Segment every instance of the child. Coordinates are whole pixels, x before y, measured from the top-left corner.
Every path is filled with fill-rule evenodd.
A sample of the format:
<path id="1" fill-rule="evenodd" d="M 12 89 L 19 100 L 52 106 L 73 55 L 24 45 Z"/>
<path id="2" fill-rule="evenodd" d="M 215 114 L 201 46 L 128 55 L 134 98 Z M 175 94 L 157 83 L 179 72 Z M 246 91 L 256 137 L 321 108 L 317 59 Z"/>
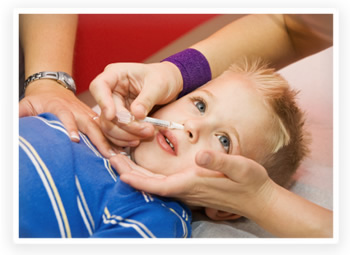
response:
<path id="1" fill-rule="evenodd" d="M 110 167 L 108 160 L 102 158 L 82 133 L 80 144 L 72 143 L 62 125 L 53 115 L 45 114 L 40 117 L 24 118 L 20 120 L 20 180 L 19 185 L 20 237 L 186 237 L 190 237 L 191 213 L 187 206 L 172 200 L 154 196 L 135 190 L 122 182 L 114 169 Z M 142 141 L 139 146 L 131 150 L 131 158 L 139 165 L 157 173 L 167 175 L 194 165 L 195 154 L 200 150 L 209 148 L 229 154 L 239 154 L 252 159 L 263 165 L 276 183 L 286 186 L 307 151 L 303 131 L 303 117 L 294 100 L 296 93 L 290 90 L 284 79 L 257 61 L 251 64 L 235 65 L 220 76 L 188 95 L 162 108 L 154 113 L 153 117 L 177 122 L 184 125 L 184 130 L 158 129 L 152 138 Z M 205 208 L 207 215 L 213 220 L 223 220 L 234 219 L 240 216 Z"/>

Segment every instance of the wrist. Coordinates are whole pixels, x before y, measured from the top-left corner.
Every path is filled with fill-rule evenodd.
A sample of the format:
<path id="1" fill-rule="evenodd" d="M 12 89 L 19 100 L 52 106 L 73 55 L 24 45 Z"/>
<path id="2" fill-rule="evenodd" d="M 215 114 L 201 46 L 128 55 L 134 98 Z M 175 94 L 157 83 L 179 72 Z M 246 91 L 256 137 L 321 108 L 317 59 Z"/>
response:
<path id="1" fill-rule="evenodd" d="M 249 203 L 244 216 L 254 221 L 259 225 L 262 223 L 267 221 L 271 216 L 273 211 L 276 204 L 279 199 L 279 191 L 280 186 L 278 185 L 269 178 L 265 182 L 253 196 L 251 203 Z"/>
<path id="2" fill-rule="evenodd" d="M 30 83 L 26 88 L 24 92 L 25 96 L 32 95 L 30 94 L 35 94 L 39 91 L 41 92 L 58 91 L 67 91 L 67 89 L 66 89 L 58 83 L 56 81 L 47 79 L 44 79 L 40 80 L 36 80 Z"/>
<path id="3" fill-rule="evenodd" d="M 192 48 L 188 48 L 169 57 L 163 60 L 162 63 L 166 61 L 174 64 L 179 70 L 181 74 L 183 83 L 182 90 L 179 96 L 179 98 L 191 92 L 197 88 L 211 80 L 211 71 L 210 66 L 205 56 L 201 52 L 197 50 Z"/>
<path id="4" fill-rule="evenodd" d="M 252 220 L 264 229 L 276 236 L 281 237 L 302 237 L 306 238 L 317 237 L 331 237 L 333 228 L 333 215 L 331 211 L 321 207 L 297 195 L 278 185 L 271 180 L 263 196 L 257 196 L 256 204 L 254 204 L 255 210 L 255 214 L 252 210 L 248 218 Z"/>
<path id="5" fill-rule="evenodd" d="M 176 96 L 174 99 L 175 100 L 178 95 L 182 92 L 183 88 L 183 78 L 179 69 L 176 65 L 170 62 L 166 61 L 159 63 L 163 66 L 164 66 L 167 71 L 167 78 L 171 77 L 169 78 L 173 79 L 169 81 L 170 88 L 173 88 L 175 92 Z"/>
<path id="6" fill-rule="evenodd" d="M 24 84 L 24 90 L 26 90 L 27 86 L 31 84 L 32 82 L 43 79 L 46 80 L 46 79 L 55 81 L 56 82 L 60 85 L 67 89 L 71 91 L 75 94 L 76 92 L 76 86 L 74 81 L 72 77 L 67 73 L 61 71 L 57 72 L 49 71 L 44 71 L 33 74 L 27 78 Z"/>

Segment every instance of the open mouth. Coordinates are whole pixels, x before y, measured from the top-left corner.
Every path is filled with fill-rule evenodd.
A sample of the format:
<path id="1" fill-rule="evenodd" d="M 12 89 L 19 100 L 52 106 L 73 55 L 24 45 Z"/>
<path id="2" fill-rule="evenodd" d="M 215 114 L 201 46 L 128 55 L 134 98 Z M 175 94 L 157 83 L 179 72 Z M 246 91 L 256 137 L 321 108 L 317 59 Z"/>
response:
<path id="1" fill-rule="evenodd" d="M 174 146 L 169 140 L 166 136 L 164 136 L 165 140 L 169 145 L 174 152 L 175 152 L 175 150 Z"/>
<path id="2" fill-rule="evenodd" d="M 171 131 L 167 130 L 160 130 L 157 134 L 157 141 L 161 148 L 172 155 L 177 155 L 177 140 L 175 136 L 173 135 Z"/>

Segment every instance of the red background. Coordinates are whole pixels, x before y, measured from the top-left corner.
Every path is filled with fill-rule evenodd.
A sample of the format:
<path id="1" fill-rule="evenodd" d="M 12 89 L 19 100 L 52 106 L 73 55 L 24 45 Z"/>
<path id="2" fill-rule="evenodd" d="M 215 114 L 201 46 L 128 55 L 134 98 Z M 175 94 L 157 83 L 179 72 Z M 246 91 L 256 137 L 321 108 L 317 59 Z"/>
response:
<path id="1" fill-rule="evenodd" d="M 98 74 L 102 72 L 106 65 L 117 62 L 142 62 L 147 58 L 179 37 L 183 35 L 202 23 L 216 16 L 216 14 L 80 14 L 79 20 L 74 61 L 74 71 L 73 76 L 77 85 L 77 94 L 88 89 L 90 83 Z"/>

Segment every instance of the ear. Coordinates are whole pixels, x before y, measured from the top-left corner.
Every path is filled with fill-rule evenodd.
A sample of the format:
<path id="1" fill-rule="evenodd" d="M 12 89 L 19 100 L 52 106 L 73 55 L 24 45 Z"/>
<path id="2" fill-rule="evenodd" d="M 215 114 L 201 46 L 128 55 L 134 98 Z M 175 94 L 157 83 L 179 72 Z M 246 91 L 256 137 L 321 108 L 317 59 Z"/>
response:
<path id="1" fill-rule="evenodd" d="M 241 216 L 239 215 L 227 212 L 214 209 L 210 208 L 205 208 L 205 212 L 208 217 L 213 220 L 219 221 L 228 220 L 234 220 L 240 218 Z"/>

